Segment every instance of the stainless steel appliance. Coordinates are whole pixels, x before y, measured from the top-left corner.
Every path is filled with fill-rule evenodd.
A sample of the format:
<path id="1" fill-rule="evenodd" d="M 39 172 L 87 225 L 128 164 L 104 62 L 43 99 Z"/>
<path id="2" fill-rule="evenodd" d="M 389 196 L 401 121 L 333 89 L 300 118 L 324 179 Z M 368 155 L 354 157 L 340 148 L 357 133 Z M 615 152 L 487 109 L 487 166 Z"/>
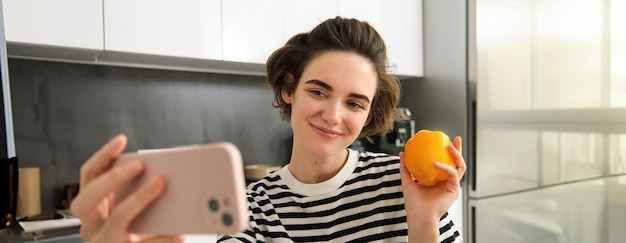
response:
<path id="1" fill-rule="evenodd" d="M 577 2 L 552 0 L 540 1 L 468 0 L 467 13 L 468 83 L 471 112 L 469 131 L 472 139 L 467 176 L 467 243 L 521 242 L 616 243 L 625 240 L 626 202 L 626 98 L 623 86 L 626 82 L 621 60 L 626 60 L 625 22 L 617 16 L 626 10 L 623 1 L 583 1 Z M 576 23 L 585 23 L 584 30 Z"/>
<path id="2" fill-rule="evenodd" d="M 18 183 L 18 160 L 15 153 L 15 147 L 14 143 L 12 119 L 10 90 L 8 76 L 8 71 L 6 47 L 4 31 L 4 27 L 2 3 L 0 1 L 0 91 L 0 100 L 2 100 L 3 105 L 0 106 L 0 113 L 2 117 L 0 120 L 0 161 L 2 169 L 2 189 L 2 194 L 0 204 L 2 212 L 0 216 L 2 224 L 0 229 L 10 228 L 16 226 L 16 215 Z"/>
<path id="3" fill-rule="evenodd" d="M 624 242 L 626 234 L 622 227 L 626 221 L 626 91 L 626 77 L 617 66 L 625 56 L 624 21 L 619 21 L 626 7 L 621 1 L 533 1 L 483 0 L 461 1 L 444 0 L 440 1 L 424 1 L 424 78 L 403 81 L 403 102 L 415 114 L 418 129 L 424 128 L 442 130 L 451 136 L 463 136 L 463 152 L 468 169 L 463 179 L 465 226 L 461 234 L 467 243 L 516 242 L 560 242 L 579 243 L 594 242 L 611 243 Z"/>
<path id="4" fill-rule="evenodd" d="M 13 125 L 11 105 L 11 99 L 9 81 L 7 58 L 7 54 L 5 38 L 4 23 L 2 15 L 2 6 L 0 3 L 0 87 L 1 91 L 0 96 L 0 100 L 2 100 L 3 104 L 0 108 L 0 113 L 2 117 L 0 120 L 0 157 L 5 158 L 11 158 L 16 156 L 15 149 L 15 145 L 13 133 Z"/>
<path id="5" fill-rule="evenodd" d="M 623 225 L 626 221 L 626 109 L 623 68 L 615 68 L 625 56 L 624 21 L 618 21 L 626 7 L 621 1 L 537 1 L 481 0 L 463 1 L 423 1 L 424 25 L 424 78 L 403 80 L 403 105 L 411 109 L 418 129 L 442 130 L 452 137 L 463 137 L 463 152 L 468 169 L 462 181 L 463 195 L 463 219 L 454 221 L 464 223 L 461 234 L 467 243 L 517 242 L 622 243 L 626 237 Z"/>

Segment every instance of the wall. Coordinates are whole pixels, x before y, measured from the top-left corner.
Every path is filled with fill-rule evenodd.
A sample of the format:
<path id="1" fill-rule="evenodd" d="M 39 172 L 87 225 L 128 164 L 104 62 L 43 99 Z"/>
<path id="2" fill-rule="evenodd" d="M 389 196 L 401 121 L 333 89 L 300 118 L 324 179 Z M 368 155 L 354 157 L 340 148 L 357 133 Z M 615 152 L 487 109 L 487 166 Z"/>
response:
<path id="1" fill-rule="evenodd" d="M 468 99 L 467 64 L 466 51 L 466 11 L 465 2 L 447 0 L 449 1 L 424 1 L 424 77 L 419 79 L 403 80 L 402 104 L 408 107 L 412 112 L 413 117 L 416 121 L 416 130 L 422 129 L 441 130 L 452 136 L 460 136 L 464 138 L 464 148 L 468 146 L 467 131 Z"/>
<path id="2" fill-rule="evenodd" d="M 287 123 L 280 120 L 278 112 L 271 105 L 273 94 L 263 77 L 158 70 L 73 64 L 16 59 L 9 59 L 9 72 L 11 85 L 16 151 L 21 167 L 37 166 L 42 168 L 42 211 L 52 211 L 60 206 L 64 184 L 79 182 L 79 168 L 101 145 L 119 133 L 125 133 L 128 137 L 127 151 L 223 141 L 233 142 L 240 148 L 245 164 L 287 164 L 291 143 L 291 131 Z"/>

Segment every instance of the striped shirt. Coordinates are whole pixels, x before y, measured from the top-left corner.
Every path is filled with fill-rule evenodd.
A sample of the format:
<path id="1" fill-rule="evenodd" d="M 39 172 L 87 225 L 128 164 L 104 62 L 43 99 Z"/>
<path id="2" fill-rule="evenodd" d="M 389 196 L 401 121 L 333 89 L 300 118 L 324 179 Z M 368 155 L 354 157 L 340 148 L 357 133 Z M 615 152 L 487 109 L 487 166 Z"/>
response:
<path id="1" fill-rule="evenodd" d="M 396 242 L 407 242 L 407 224 L 399 168 L 399 157 L 381 153 L 361 152 L 349 149 L 349 157 L 345 165 L 332 179 L 316 184 L 307 184 L 299 182 L 289 171 L 287 165 L 262 179 L 249 185 L 247 189 L 250 212 L 250 222 L 245 232 L 229 236 L 224 236 L 217 242 L 369 242 L 373 241 Z M 463 241 L 447 213 L 440 218 L 439 241 L 449 243 Z"/>

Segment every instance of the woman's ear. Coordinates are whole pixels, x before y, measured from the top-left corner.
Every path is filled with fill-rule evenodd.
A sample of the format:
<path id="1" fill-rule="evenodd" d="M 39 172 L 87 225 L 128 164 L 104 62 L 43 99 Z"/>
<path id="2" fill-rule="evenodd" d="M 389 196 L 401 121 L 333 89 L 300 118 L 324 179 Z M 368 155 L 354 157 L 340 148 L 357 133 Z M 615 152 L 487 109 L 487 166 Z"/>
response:
<path id="1" fill-rule="evenodd" d="M 281 91 L 281 95 L 283 99 L 287 104 L 291 104 L 293 99 L 293 94 L 295 91 L 295 79 L 291 73 L 287 73 L 285 76 L 284 81 L 284 85 Z"/>

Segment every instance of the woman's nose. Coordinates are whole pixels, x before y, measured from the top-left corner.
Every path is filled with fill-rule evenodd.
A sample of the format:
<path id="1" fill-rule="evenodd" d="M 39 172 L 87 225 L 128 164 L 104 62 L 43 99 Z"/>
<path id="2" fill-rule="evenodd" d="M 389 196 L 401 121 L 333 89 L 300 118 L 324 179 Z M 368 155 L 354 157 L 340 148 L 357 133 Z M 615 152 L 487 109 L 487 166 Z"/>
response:
<path id="1" fill-rule="evenodd" d="M 340 123 L 342 115 L 342 107 L 340 102 L 328 102 L 328 105 L 327 105 L 322 113 L 322 119 L 329 123 L 334 125 Z"/>

